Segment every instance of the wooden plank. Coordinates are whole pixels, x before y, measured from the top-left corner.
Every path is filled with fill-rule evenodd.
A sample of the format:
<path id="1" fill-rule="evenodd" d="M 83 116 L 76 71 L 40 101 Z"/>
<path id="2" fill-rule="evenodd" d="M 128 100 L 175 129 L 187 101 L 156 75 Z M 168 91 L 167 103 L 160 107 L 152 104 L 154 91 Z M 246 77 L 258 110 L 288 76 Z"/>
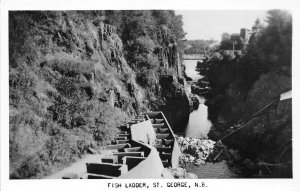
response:
<path id="1" fill-rule="evenodd" d="M 163 142 L 164 145 L 169 146 L 173 146 L 174 142 L 174 139 L 164 139 Z"/>
<path id="2" fill-rule="evenodd" d="M 112 179 L 117 178 L 116 176 L 112 176 L 97 174 L 89 173 L 87 173 L 80 178 L 82 179 Z"/>
<path id="3" fill-rule="evenodd" d="M 164 119 L 154 118 L 153 120 L 154 124 L 157 124 L 165 122 L 164 121 Z"/>
<path id="4" fill-rule="evenodd" d="M 132 147 L 130 148 L 125 148 L 124 151 L 127 152 L 134 152 L 141 151 L 142 147 Z"/>
<path id="5" fill-rule="evenodd" d="M 167 158 L 166 160 L 162 160 L 163 165 L 164 167 L 168 167 L 169 166 L 169 162 Z"/>
<path id="6" fill-rule="evenodd" d="M 161 133 L 165 133 L 169 132 L 169 129 L 167 128 L 159 128 L 158 132 Z"/>
<path id="7" fill-rule="evenodd" d="M 128 140 L 128 138 L 126 137 L 115 137 L 115 140 Z"/>
<path id="8" fill-rule="evenodd" d="M 140 152 L 117 152 L 113 153 L 113 155 L 118 156 L 120 158 L 124 157 L 125 156 L 131 156 L 144 157 L 144 152 L 142 151 Z"/>
<path id="9" fill-rule="evenodd" d="M 78 177 L 79 179 L 78 174 L 74 173 L 66 173 L 68 174 L 64 174 L 62 177 L 62 179 L 78 179 Z"/>
<path id="10" fill-rule="evenodd" d="M 118 162 L 118 157 L 114 156 L 104 156 L 106 157 L 102 157 L 101 160 L 102 163 L 106 163 L 117 164 Z"/>
<path id="11" fill-rule="evenodd" d="M 111 176 L 120 176 L 125 171 L 127 172 L 124 167 L 125 166 L 121 164 L 117 164 L 101 163 L 86 163 L 87 171 L 87 173 L 97 174 Z"/>
<path id="12" fill-rule="evenodd" d="M 160 128 L 164 127 L 165 124 L 164 123 L 161 123 L 157 124 L 153 124 L 151 125 L 155 128 Z"/>
<path id="13" fill-rule="evenodd" d="M 165 139 L 170 137 L 170 134 L 168 133 L 164 134 L 160 133 L 157 133 L 156 136 L 157 139 Z"/>
<path id="14" fill-rule="evenodd" d="M 171 146 L 167 147 L 161 146 L 162 147 L 157 147 L 155 148 L 159 151 L 157 152 L 166 152 L 171 153 L 172 151 L 172 150 Z"/>
<path id="15" fill-rule="evenodd" d="M 129 140 L 116 140 L 116 144 L 125 144 L 129 142 Z"/>
<path id="16" fill-rule="evenodd" d="M 161 155 L 160 156 L 162 160 L 164 160 L 168 159 L 170 162 L 171 160 L 172 153 L 163 152 L 159 154 Z"/>
<path id="17" fill-rule="evenodd" d="M 128 170 L 130 170 L 135 167 L 141 162 L 147 158 L 145 157 L 138 157 L 126 156 L 122 158 L 123 162 L 123 164 L 127 165 L 128 166 Z"/>
<path id="18" fill-rule="evenodd" d="M 120 144 L 108 145 L 105 147 L 103 148 L 106 150 L 121 149 L 128 148 L 132 146 L 128 143 L 124 143 L 126 144 Z"/>
<path id="19" fill-rule="evenodd" d="M 115 136 L 120 137 L 127 137 L 131 134 L 127 133 L 119 133 Z"/>

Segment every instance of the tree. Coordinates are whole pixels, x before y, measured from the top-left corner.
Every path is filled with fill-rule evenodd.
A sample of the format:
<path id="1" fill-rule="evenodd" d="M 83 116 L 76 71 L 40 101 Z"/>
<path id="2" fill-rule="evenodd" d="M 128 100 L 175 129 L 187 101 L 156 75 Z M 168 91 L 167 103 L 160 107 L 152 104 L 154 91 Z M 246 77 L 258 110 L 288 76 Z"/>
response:
<path id="1" fill-rule="evenodd" d="M 287 11 L 279 10 L 268 10 L 268 16 L 266 21 L 268 24 L 266 28 L 262 32 L 261 36 L 257 39 L 257 43 L 258 55 L 262 63 L 266 63 L 268 69 L 274 69 L 284 65 L 287 66 L 291 66 L 292 40 L 292 17 Z"/>
<path id="2" fill-rule="evenodd" d="M 222 33 L 221 37 L 221 41 L 230 41 L 230 37 L 231 37 L 229 33 Z"/>
<path id="3" fill-rule="evenodd" d="M 252 28 L 252 29 L 261 30 L 262 30 L 264 26 L 261 22 L 259 18 L 257 18 Z"/>
<path id="4" fill-rule="evenodd" d="M 224 50 L 228 50 L 232 49 L 231 37 L 229 33 L 223 33 L 221 36 L 221 41 L 219 49 Z"/>
<path id="5" fill-rule="evenodd" d="M 163 56 L 168 57 L 164 60 L 168 60 L 168 65 L 174 65 L 175 56 L 177 52 L 181 53 L 183 50 L 183 44 L 181 41 L 185 35 L 183 28 L 182 15 L 175 15 L 175 11 L 171 10 L 124 10 L 122 11 L 105 11 L 105 22 L 116 26 L 123 43 L 125 57 L 130 67 L 137 71 L 137 75 L 138 79 L 148 80 L 151 81 L 149 74 L 150 72 L 145 70 L 152 70 L 156 71 L 157 67 L 159 67 L 160 63 L 159 59 Z M 148 85 L 151 83 L 141 83 L 144 85 Z"/>

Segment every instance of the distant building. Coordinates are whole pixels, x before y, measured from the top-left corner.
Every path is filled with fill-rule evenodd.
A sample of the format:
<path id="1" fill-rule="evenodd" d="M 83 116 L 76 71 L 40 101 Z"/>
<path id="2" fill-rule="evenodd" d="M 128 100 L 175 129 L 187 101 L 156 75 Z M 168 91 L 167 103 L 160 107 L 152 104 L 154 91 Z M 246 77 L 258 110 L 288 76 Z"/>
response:
<path id="1" fill-rule="evenodd" d="M 240 28 L 240 37 L 243 39 L 241 40 L 248 41 L 253 33 L 253 31 L 250 31 L 252 30 L 246 28 L 242 28 L 241 30 Z"/>
<path id="2" fill-rule="evenodd" d="M 257 27 L 253 26 L 252 29 L 252 30 L 246 28 L 242 28 L 240 29 L 240 33 L 235 33 L 231 34 L 232 51 L 233 50 L 241 50 L 246 48 L 249 43 L 249 41 L 253 35 L 254 34 L 255 34 L 260 31 L 259 30 Z"/>
<path id="3" fill-rule="evenodd" d="M 231 35 L 231 41 L 239 41 L 240 39 L 240 34 L 236 33 L 232 34 Z"/>
<path id="4" fill-rule="evenodd" d="M 245 50 L 249 43 L 251 41 L 256 38 L 255 37 L 260 31 L 261 28 L 257 25 L 252 26 L 252 30 L 246 28 L 242 28 L 240 29 L 240 33 L 234 33 L 230 35 L 230 42 L 226 42 L 229 43 L 229 47 L 227 43 L 227 45 L 226 48 L 222 48 L 221 50 Z M 232 47 L 229 49 L 227 48 Z"/>
<path id="5" fill-rule="evenodd" d="M 259 28 L 257 26 L 253 26 L 252 29 L 252 33 L 256 33 L 259 32 Z"/>
<path id="6" fill-rule="evenodd" d="M 236 46 L 240 44 L 241 44 L 241 39 L 240 34 L 236 33 L 232 34 L 231 33 L 231 38 L 232 50 L 236 50 L 237 47 Z M 238 48 L 239 50 L 239 47 Z"/>

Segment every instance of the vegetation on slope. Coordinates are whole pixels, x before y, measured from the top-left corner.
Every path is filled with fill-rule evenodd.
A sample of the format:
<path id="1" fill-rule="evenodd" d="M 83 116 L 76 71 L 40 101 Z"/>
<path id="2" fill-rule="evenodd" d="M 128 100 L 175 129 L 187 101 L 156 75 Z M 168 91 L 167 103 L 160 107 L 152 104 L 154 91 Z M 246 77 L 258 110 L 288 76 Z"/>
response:
<path id="1" fill-rule="evenodd" d="M 124 123 L 128 117 L 147 109 L 151 105 L 146 101 L 154 95 L 153 91 L 161 86 L 154 83 L 159 77 L 159 73 L 167 73 L 166 68 L 160 64 L 157 50 L 163 50 L 167 64 L 171 65 L 174 49 L 168 48 L 171 42 L 175 44 L 183 35 L 181 17 L 175 15 L 173 11 L 41 11 L 14 11 L 9 13 L 9 66 L 10 142 L 10 178 L 34 178 L 43 176 L 69 164 L 86 153 L 89 147 L 96 147 L 102 145 L 111 140 L 118 126 Z M 173 71 L 169 74 L 176 75 Z"/>
<path id="2" fill-rule="evenodd" d="M 288 12 L 279 10 L 270 10 L 268 14 L 266 27 L 262 27 L 260 31 L 251 36 L 249 43 L 245 52 L 221 51 L 215 53 L 212 58 L 197 67 L 201 75 L 205 75 L 211 86 L 211 93 L 208 97 L 209 113 L 211 120 L 217 123 L 221 121 L 226 122 L 226 128 L 248 119 L 257 111 L 273 101 L 278 100 L 281 93 L 291 90 L 291 71 L 292 37 L 292 20 L 291 16 Z M 259 117 L 250 125 L 235 136 L 229 142 L 250 155 L 258 157 L 271 163 L 287 162 L 291 161 L 291 150 L 286 152 L 290 145 L 291 137 L 291 100 L 281 102 L 263 115 Z M 290 165 L 288 172 L 285 176 L 291 177 Z M 284 161 L 278 156 L 286 155 Z M 227 129 L 218 128 L 222 132 Z"/>
<path id="3" fill-rule="evenodd" d="M 145 104 L 152 110 L 162 110 L 165 114 L 172 127 L 175 131 L 183 131 L 190 111 L 188 101 L 185 94 L 183 84 L 179 82 L 178 78 L 179 72 L 178 67 L 182 67 L 179 59 L 183 53 L 184 44 L 182 41 L 185 35 L 183 28 L 182 15 L 175 15 L 175 11 L 167 10 L 160 11 L 158 10 L 147 10 L 143 11 L 137 10 L 131 10 L 129 11 L 106 11 L 105 13 L 107 16 L 104 22 L 117 26 L 119 36 L 121 37 L 124 45 L 124 55 L 130 66 L 136 73 L 137 83 L 145 89 Z M 177 56 L 178 52 L 179 58 Z"/>
<path id="4" fill-rule="evenodd" d="M 238 51 L 218 51 L 208 60 L 202 64 L 198 64 L 198 70 L 200 74 L 206 76 L 210 83 L 212 89 L 212 93 L 214 97 L 218 95 L 220 96 L 228 94 L 228 91 L 234 88 L 235 92 L 231 92 L 233 96 L 240 96 L 242 101 L 246 101 L 247 95 L 243 94 L 251 90 L 255 82 L 264 74 L 271 72 L 291 78 L 291 42 L 292 32 L 291 17 L 288 13 L 283 11 L 274 10 L 269 12 L 269 16 L 267 21 L 268 25 L 260 30 L 260 32 L 253 34 L 251 37 L 245 53 Z M 287 87 L 285 89 L 287 90 L 291 87 Z"/>
<path id="5" fill-rule="evenodd" d="M 186 43 L 187 48 L 184 51 L 185 54 L 206 54 L 213 51 L 216 47 L 212 45 L 218 41 L 212 40 L 214 39 L 209 40 L 205 40 L 203 39 L 201 40 L 188 40 Z"/>

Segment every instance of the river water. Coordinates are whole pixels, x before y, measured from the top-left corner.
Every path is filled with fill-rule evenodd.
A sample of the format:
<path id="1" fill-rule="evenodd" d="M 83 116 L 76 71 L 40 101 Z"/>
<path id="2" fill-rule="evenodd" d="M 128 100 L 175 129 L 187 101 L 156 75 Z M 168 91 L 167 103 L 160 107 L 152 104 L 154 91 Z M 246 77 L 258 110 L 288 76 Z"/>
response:
<path id="1" fill-rule="evenodd" d="M 198 99 L 200 104 L 199 104 L 198 108 L 191 113 L 189 117 L 189 121 L 186 128 L 185 135 L 185 136 L 195 138 L 208 138 L 207 135 L 209 131 L 212 124 L 211 123 L 207 118 L 208 117 L 207 106 L 204 105 L 205 99 L 202 97 L 195 95 Z M 204 76 L 199 75 L 197 71 L 195 71 L 197 64 L 198 60 L 184 60 L 184 62 L 186 69 L 186 74 L 194 80 L 192 81 L 197 81 L 197 80 L 202 78 Z M 191 94 L 191 86 L 192 82 L 187 82 L 187 88 L 186 86 L 187 91 Z"/>
<path id="2" fill-rule="evenodd" d="M 211 121 L 207 119 L 208 115 L 207 106 L 204 105 L 205 99 L 199 96 L 195 95 L 199 101 L 199 107 L 190 114 L 188 123 L 185 132 L 185 137 L 202 138 L 207 139 L 208 137 L 207 135 L 212 125 Z M 226 160 L 221 162 L 212 163 L 207 161 L 204 165 L 197 166 L 193 164 L 188 164 L 186 167 L 187 172 L 195 173 L 199 178 L 236 178 L 241 177 L 236 174 L 240 174 L 238 169 L 228 166 Z M 202 78 L 195 70 L 198 60 L 184 60 L 184 64 L 186 68 L 185 72 L 186 72 L 187 76 L 192 78 L 194 82 Z M 193 82 L 187 82 L 186 91 L 191 95 L 191 86 Z"/>

